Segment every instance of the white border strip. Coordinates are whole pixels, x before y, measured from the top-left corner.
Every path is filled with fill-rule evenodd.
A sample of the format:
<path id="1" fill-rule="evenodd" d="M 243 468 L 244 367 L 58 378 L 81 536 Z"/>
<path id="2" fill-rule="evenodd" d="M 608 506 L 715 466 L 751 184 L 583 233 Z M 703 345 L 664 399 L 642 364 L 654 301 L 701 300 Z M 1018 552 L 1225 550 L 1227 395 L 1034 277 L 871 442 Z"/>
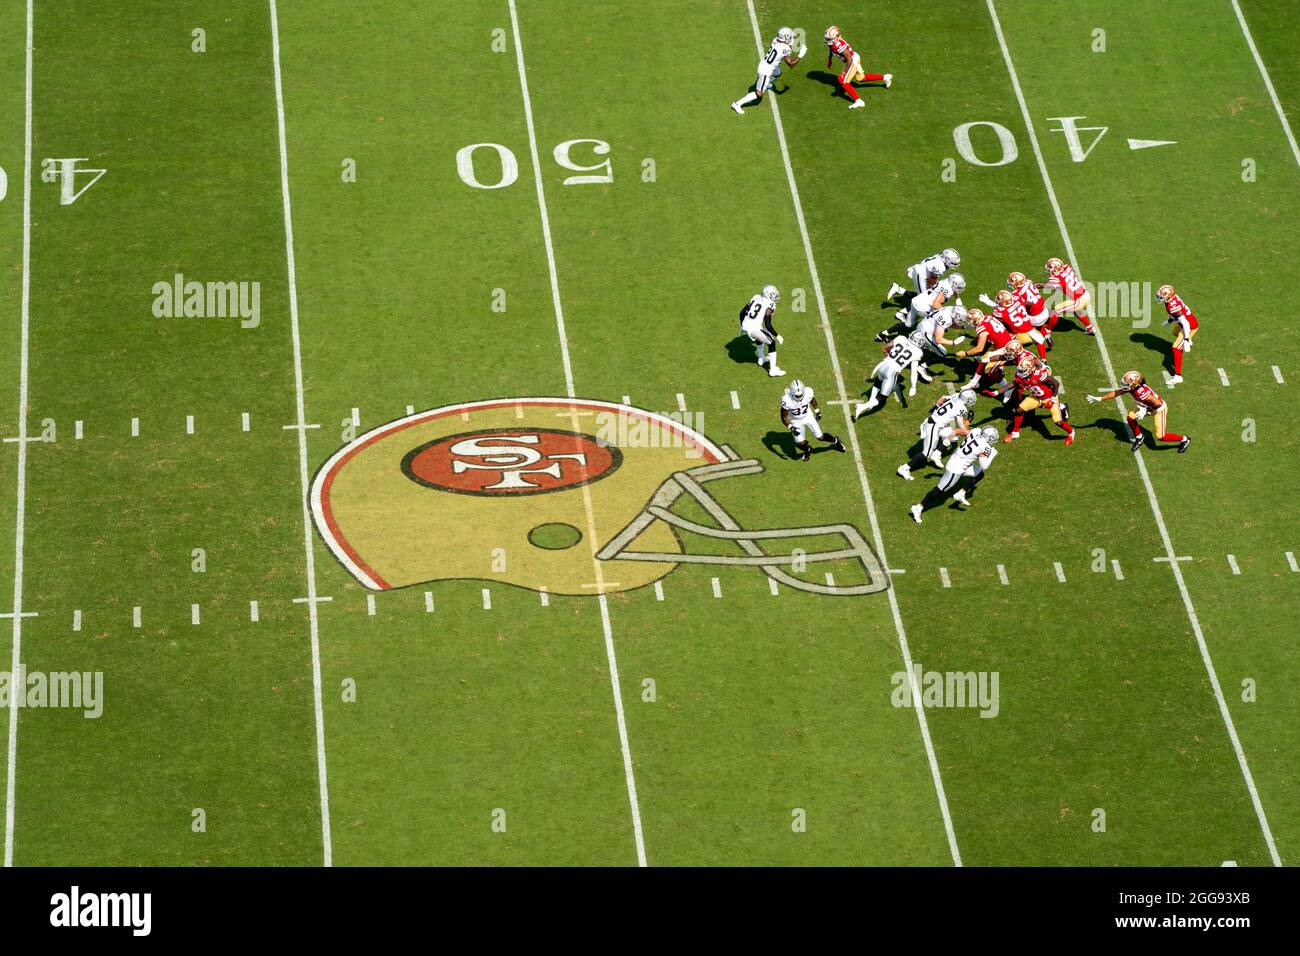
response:
<path id="1" fill-rule="evenodd" d="M 1235 753 L 1273 863 L 1280 867 L 1281 860 L 1243 749 L 1216 673 L 1167 528 L 1149 475 L 1142 454 L 1132 454 L 1132 458 L 1136 464 L 1174 576 L 1226 729 Z M 1072 245 L 1017 74 L 993 0 L 985 0 L 1041 175 L 1050 201 L 1069 260 L 1082 281 L 1083 271 Z M 1114 369 L 1107 350 L 1099 323 L 1095 323 L 1096 341 L 1106 374 L 1112 387 L 1116 381 Z M 1122 398 L 1114 400 L 1122 413 L 1126 411 Z"/>
<path id="2" fill-rule="evenodd" d="M 1243 34 L 1260 73 L 1287 138 L 1296 163 L 1300 166 L 1300 149 L 1265 65 L 1255 43 L 1242 11 L 1237 0 L 1230 0 Z"/>
<path id="3" fill-rule="evenodd" d="M 883 567 L 889 567 L 873 499 L 851 415 L 846 388 L 827 311 L 804 215 L 791 163 L 776 96 L 767 97 L 771 106 L 788 182 L 824 331 L 842 408 L 878 555 Z M 961 866 L 962 862 L 934 748 L 923 707 L 914 707 L 930 768 L 954 865 Z M 921 691 L 915 675 L 905 630 L 893 585 L 887 591 L 905 668 L 911 682 L 914 699 L 921 700 Z M 759 27 L 752 0 L 747 0 L 756 45 L 760 58 L 764 52 Z"/>
<path id="4" fill-rule="evenodd" d="M 33 0 L 26 1 L 23 217 L 21 297 L 21 330 L 18 423 L 18 446 L 12 639 L 11 674 L 19 674 L 21 656 L 25 513 L 29 346 L 31 219 L 31 184 L 33 92 Z M 5 809 L 4 866 L 11 867 L 13 863 L 17 742 L 19 707 L 11 702 L 8 727 L 7 767 Z"/>
<path id="5" fill-rule="evenodd" d="M 305 409 L 294 248 L 288 169 L 287 147 L 276 0 L 268 0 L 269 4 L 279 145 L 280 175 L 283 205 L 291 332 L 294 364 L 297 433 L 299 453 L 302 513 L 308 594 L 306 603 L 309 615 L 315 725 L 324 866 L 332 866 L 332 849 L 322 696 L 317 588 L 312 537 L 312 523 L 308 502 L 309 483 Z"/>
<path id="6" fill-rule="evenodd" d="M 516 52 L 517 66 L 528 135 L 543 236 L 547 255 L 554 310 L 568 397 L 575 398 L 575 390 L 558 283 L 558 277 L 543 184 L 537 141 L 515 0 L 508 1 Z M 647 865 L 640 813 L 611 627 L 605 590 L 601 585 L 598 596 L 609 671 L 625 772 L 626 783 L 632 818 L 638 864 L 643 867 Z M 582 485 L 590 539 L 593 549 L 593 565 L 598 585 L 602 583 L 602 568 L 594 552 L 597 540 L 589 486 Z"/>

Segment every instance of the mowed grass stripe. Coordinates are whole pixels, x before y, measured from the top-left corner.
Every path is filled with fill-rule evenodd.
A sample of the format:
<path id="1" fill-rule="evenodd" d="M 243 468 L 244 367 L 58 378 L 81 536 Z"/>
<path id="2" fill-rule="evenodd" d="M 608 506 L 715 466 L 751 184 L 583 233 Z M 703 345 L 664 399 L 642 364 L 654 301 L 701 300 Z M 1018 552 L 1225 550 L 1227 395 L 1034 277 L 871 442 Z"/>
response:
<path id="1" fill-rule="evenodd" d="M 852 461 L 832 453 L 818 454 L 808 466 L 790 462 L 776 408 L 783 382 L 770 379 L 734 343 L 737 309 L 764 282 L 775 282 L 785 294 L 777 324 L 786 337 L 779 364 L 815 387 L 825 401 L 834 398 L 834 378 L 811 302 L 813 293 L 769 116 L 733 116 L 725 107 L 751 79 L 754 61 L 746 11 L 689 4 L 613 15 L 572 5 L 566 8 L 564 32 L 525 7 L 519 9 L 526 33 L 543 30 L 552 42 L 528 45 L 529 80 L 542 144 L 583 137 L 609 142 L 613 184 L 563 186 L 566 171 L 543 164 L 578 393 L 676 412 L 679 392 L 708 435 L 762 461 L 765 473 L 708 489 L 748 527 L 789 527 L 849 520 L 867 527 Z M 663 602 L 651 588 L 610 597 L 624 688 L 654 680 L 661 691 L 655 704 L 625 696 L 651 862 L 948 863 L 950 859 L 914 715 L 890 705 L 891 676 L 902 668 L 887 601 L 880 595 L 854 599 L 822 597 L 780 588 L 776 598 L 754 568 L 681 568 L 662 581 Z M 645 82 L 661 68 L 665 47 L 645 42 L 665 16 L 687 25 L 672 41 L 673 83 Z M 712 59 L 717 36 L 733 36 L 738 68 L 721 74 Z M 792 832 L 793 810 L 807 811 L 807 833 Z M 599 91 L 612 83 L 622 92 L 612 104 Z M 792 311 L 797 287 L 808 301 L 804 311 Z M 584 82 L 573 83 L 573 63 L 581 62 Z M 693 549 L 711 548 L 707 541 L 682 542 Z M 574 149 L 583 164 L 600 158 Z M 840 415 L 827 405 L 828 424 Z"/>
<path id="2" fill-rule="evenodd" d="M 1030 430 L 996 462 L 969 516 L 936 510 L 919 530 L 912 527 L 905 510 L 925 489 L 925 483 L 880 482 L 886 537 L 911 529 L 908 563 L 932 570 L 898 582 L 902 605 L 930 610 L 911 642 L 925 668 L 998 671 L 1005 705 L 998 719 L 978 721 L 952 710 L 936 712 L 931 721 L 965 858 L 975 863 L 1171 862 L 1219 858 L 1225 831 L 1239 853 L 1262 856 L 1252 816 L 1229 755 L 1200 743 L 1182 755 L 1172 742 L 1223 733 L 1217 715 L 1200 694 L 1199 659 L 1188 653 L 1180 605 L 1167 594 L 1119 591 L 1130 583 L 1108 578 L 1109 600 L 1089 604 L 1087 617 L 1060 611 L 1079 603 L 1071 567 L 1086 566 L 1097 549 L 1131 569 L 1162 552 L 1139 488 L 1135 497 L 1129 461 L 1112 454 L 1110 433 L 1092 424 L 1081 398 L 1100 374 L 1091 344 L 1063 331 L 1052 358 L 1082 429 L 1077 445 L 1064 450 L 1056 430 Z M 874 10 L 869 25 L 819 3 L 781 13 L 815 34 L 834 21 L 863 53 L 869 69 L 895 73 L 893 90 L 863 90 L 868 108 L 849 114 L 842 96 L 834 99 L 820 63 L 810 62 L 782 104 L 796 164 L 808 165 L 804 200 L 832 307 L 837 339 L 869 369 L 879 349 L 870 338 L 889 318 L 879 298 L 909 263 L 948 244 L 961 250 L 971 304 L 979 291 L 995 291 L 1013 267 L 1035 274 L 1060 245 L 1002 64 L 982 56 L 997 43 L 989 26 L 926 14 L 925 28 L 968 56 L 923 58 L 911 47 L 870 40 L 916 32 L 916 12 Z M 956 156 L 952 127 L 975 120 L 1001 123 L 1022 140 L 1020 161 L 982 169 L 957 158 L 955 183 L 942 180 L 943 159 Z M 866 455 L 890 468 L 904 457 L 925 407 L 890 408 L 858 425 Z M 974 605 L 955 602 L 932 569 L 957 564 L 981 572 L 991 585 Z M 1046 571 L 1004 589 L 995 573 L 1007 545 Z M 1122 842 L 1091 831 L 1091 812 L 1098 807 L 1125 821 Z M 1175 804 L 1189 787 L 1206 795 L 1214 819 Z M 1156 704 L 1169 695 L 1188 701 L 1187 715 Z M 991 134 L 976 144 L 982 155 L 996 159 L 997 142 Z M 1088 509 L 1074 507 L 1080 480 L 1088 482 Z M 1147 659 L 1152 644 L 1176 654 L 1173 661 Z M 1133 733 L 1133 713 L 1146 711 L 1147 734 Z M 1057 583 L 1051 565 L 1061 561 L 1068 583 Z M 1095 758 L 1085 740 L 1107 741 Z M 946 102 L 941 118 L 921 105 Z M 1217 768 L 1208 776 L 1196 763 L 1207 758 Z M 981 401 L 979 419 L 994 411 Z"/>
<path id="3" fill-rule="evenodd" d="M 1228 5 L 1205 2 L 1198 12 L 1223 28 L 1208 34 L 1188 21 L 1170 30 L 1153 11 L 1133 10 L 1111 19 L 1111 36 L 1120 40 L 1105 84 L 1070 82 L 1078 69 L 1049 73 L 1031 65 L 1024 77 L 1048 106 L 1088 96 L 1123 105 L 1123 122 L 1149 124 L 1157 117 L 1180 152 L 1128 161 L 1129 205 L 1140 218 L 1158 220 L 1176 241 L 1118 233 L 1094 201 L 1118 156 L 1112 153 L 1078 165 L 1047 154 L 1081 254 L 1114 275 L 1178 283 L 1204 324 L 1184 370 L 1187 381 L 1173 390 L 1156 386 L 1171 404 L 1170 428 L 1195 436 L 1194 455 L 1146 457 L 1179 552 L 1197 555 L 1197 562 L 1181 564 L 1267 815 L 1283 854 L 1297 836 L 1289 824 L 1300 793 L 1287 770 L 1294 762 L 1295 689 L 1300 687 L 1300 673 L 1284 635 L 1297 625 L 1284 551 L 1293 546 L 1290 522 L 1280 521 L 1275 489 L 1288 481 L 1286 386 L 1277 383 L 1269 366 L 1294 364 L 1300 353 L 1292 341 L 1275 336 L 1275 320 L 1265 312 L 1242 308 L 1241 290 L 1271 282 L 1275 255 L 1292 241 L 1287 224 L 1297 211 L 1295 168 L 1285 137 Z M 1168 332 L 1137 331 L 1112 337 L 1117 359 L 1149 370 L 1168 352 Z M 1244 681 L 1263 682 L 1283 693 L 1255 704 L 1248 701 Z M 1257 574 L 1234 576 L 1224 558 L 1253 555 Z M 1140 83 L 1161 67 L 1177 63 L 1177 78 Z M 1087 55 L 1042 37 L 1081 68 Z M 1203 214 L 1207 197 L 1213 197 L 1214 227 L 1207 235 Z M 1224 392 L 1215 368 L 1228 367 L 1235 388 Z M 1260 175 L 1243 182 L 1243 158 L 1251 158 Z M 1025 30 L 1032 15 L 1014 6 Z M 1223 254 L 1226 237 L 1233 255 Z"/>
<path id="4" fill-rule="evenodd" d="M 280 4 L 282 42 L 308 409 L 323 428 L 308 436 L 313 463 L 321 463 L 353 435 L 406 413 L 480 398 L 564 394 L 565 390 L 512 45 L 493 46 L 495 27 L 509 35 L 509 6 L 435 10 L 390 3 L 350 14 L 299 4 Z M 335 598 L 322 609 L 323 662 L 336 862 L 340 864 L 633 864 L 636 858 L 598 607 L 594 601 L 553 596 L 544 607 L 537 593 L 508 586 L 509 574 L 483 580 L 444 580 L 375 596 L 373 616 L 361 589 L 323 549 L 317 555 L 322 590 Z M 474 189 L 457 175 L 456 153 L 475 143 L 499 144 L 517 159 L 518 180 L 500 189 Z M 517 557 L 487 516 L 429 539 L 429 556 L 443 554 L 452 539 L 476 549 L 504 548 L 507 568 Z M 461 51 L 472 83 L 450 82 L 428 56 L 427 37 L 436 33 Z M 473 168 L 482 183 L 497 183 L 503 170 L 494 147 L 476 151 Z M 342 161 L 356 160 L 356 183 L 342 181 Z M 356 704 L 342 701 L 343 681 L 356 681 Z M 492 829 L 496 810 L 504 811 L 505 832 Z"/>
<path id="5" fill-rule="evenodd" d="M 28 239 L 24 185 L 29 171 L 26 153 L 29 142 L 27 103 L 28 90 L 26 5 L 12 5 L 5 11 L 7 36 L 24 37 L 23 42 L 10 43 L 0 57 L 0 76 L 4 77 L 2 114 L 7 117 L 5 142 L 10 145 L 0 157 L 0 172 L 6 201 L 0 204 L 0 246 L 4 251 L 5 268 L 0 276 L 0 298 L 11 305 L 12 320 L 7 327 L 13 331 L 5 338 L 5 351 L 11 360 L 3 363 L 4 398 L 0 400 L 0 421 L 5 421 L 6 437 L 16 437 L 19 427 L 8 424 L 18 418 L 25 394 L 27 295 L 26 291 Z M 17 443 L 7 442 L 0 468 L 0 527 L 17 539 L 19 470 L 25 462 L 25 455 Z M 5 864 L 12 862 L 12 792 L 9 786 L 12 757 L 16 755 L 11 745 L 0 776 L 6 797 Z M 1 644 L 4 661 L 12 661 L 19 656 L 21 617 L 10 622 L 8 639 Z M 16 565 L 17 549 L 5 548 L 0 567 L 0 581 L 17 580 Z M 6 739 L 16 743 L 16 712 L 5 715 Z M 12 670 L 12 663 L 3 665 Z"/>
<path id="6" fill-rule="evenodd" d="M 31 447 L 26 587 L 28 606 L 42 613 L 25 624 L 24 662 L 30 670 L 103 672 L 103 716 L 89 720 L 73 709 L 24 711 L 17 785 L 17 864 L 316 864 L 321 856 L 305 614 L 291 602 L 303 588 L 292 436 L 280 428 L 293 417 L 270 57 L 265 8 L 247 6 L 207 29 L 207 53 L 192 52 L 190 30 L 207 20 L 198 4 L 157 4 L 129 11 L 43 3 L 37 17 L 36 156 L 80 155 L 109 172 L 72 205 L 60 205 L 57 184 L 34 183 L 31 420 L 54 419 L 60 440 Z M 153 312 L 154 284 L 180 272 L 195 280 L 259 282 L 260 325 L 241 329 L 238 318 L 159 318 Z M 81 631 L 70 629 L 73 608 L 84 610 Z M 83 441 L 71 437 L 76 419 L 86 422 Z M 250 621 L 249 600 L 259 600 L 259 622 Z M 245 410 L 255 424 L 247 434 L 239 427 Z M 140 436 L 131 438 L 130 419 L 139 418 Z"/>

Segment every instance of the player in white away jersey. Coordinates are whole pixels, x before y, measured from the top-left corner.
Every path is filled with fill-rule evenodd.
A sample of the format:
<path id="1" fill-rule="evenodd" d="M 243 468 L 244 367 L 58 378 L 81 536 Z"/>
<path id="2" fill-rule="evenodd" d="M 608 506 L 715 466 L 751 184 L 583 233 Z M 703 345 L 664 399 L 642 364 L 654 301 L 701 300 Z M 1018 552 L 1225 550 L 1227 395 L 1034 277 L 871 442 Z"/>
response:
<path id="1" fill-rule="evenodd" d="M 954 339 L 948 339 L 945 334 L 954 327 L 961 328 L 967 327 L 968 315 L 966 308 L 960 305 L 951 305 L 933 311 L 920 322 L 917 331 L 913 333 L 914 340 L 919 339 L 924 349 L 943 357 L 948 356 L 948 347 L 958 345 L 965 340 L 965 335 L 959 335 Z"/>
<path id="2" fill-rule="evenodd" d="M 741 332 L 749 337 L 756 347 L 758 365 L 768 364 L 769 375 L 773 377 L 783 376 L 785 372 L 777 366 L 776 346 L 783 344 L 783 337 L 775 330 L 772 320 L 781 295 L 775 286 L 767 285 L 742 308 L 739 316 Z"/>
<path id="3" fill-rule="evenodd" d="M 928 492 L 921 501 L 910 508 L 910 514 L 916 523 L 921 523 L 923 512 L 940 504 L 951 495 L 954 500 L 964 505 L 969 505 L 968 490 L 971 495 L 998 453 L 997 444 L 998 434 L 996 428 L 989 426 L 979 430 L 971 431 L 949 458 L 944 473 L 937 485 Z"/>
<path id="4" fill-rule="evenodd" d="M 966 289 L 966 281 L 960 273 L 955 272 L 939 280 L 926 292 L 912 298 L 907 306 L 899 309 L 895 314 L 896 324 L 878 333 L 877 341 L 886 341 L 902 329 L 911 330 L 920 322 L 934 312 L 952 304 L 961 304 L 960 294 Z"/>
<path id="5" fill-rule="evenodd" d="M 846 452 L 845 446 L 839 438 L 823 430 L 820 424 L 821 412 L 812 388 L 806 386 L 801 380 L 794 379 L 782 395 L 780 405 L 781 422 L 791 431 L 802 461 L 809 461 L 811 454 L 811 447 L 807 437 L 808 433 L 830 444 L 837 452 Z"/>
<path id="6" fill-rule="evenodd" d="M 957 268 L 962 260 L 955 249 L 947 248 L 941 252 L 926 258 L 908 268 L 907 274 L 916 295 L 921 295 L 932 289 L 939 280 L 948 270 Z M 893 282 L 885 298 L 890 301 L 908 290 L 903 286 Z"/>
<path id="7" fill-rule="evenodd" d="M 731 109 L 739 114 L 743 113 L 743 108 L 752 103 L 761 102 L 763 96 L 773 85 L 777 77 L 781 75 L 781 63 L 793 68 L 806 54 L 806 45 L 801 45 L 797 55 L 793 54 L 794 32 L 790 27 L 781 27 L 767 51 L 759 62 L 757 70 L 757 77 L 753 90 L 738 100 L 731 103 Z"/>
<path id="8" fill-rule="evenodd" d="M 952 395 L 946 395 L 937 400 L 926 419 L 922 423 L 919 430 L 921 446 L 919 451 L 896 470 L 899 476 L 912 481 L 911 471 L 922 466 L 928 461 L 936 467 L 941 467 L 942 461 L 940 446 L 949 447 L 952 441 L 969 433 L 969 424 L 976 402 L 976 392 L 968 389 Z"/>
<path id="9" fill-rule="evenodd" d="M 884 346 L 882 350 L 884 356 L 868 377 L 874 381 L 871 393 L 867 402 L 860 402 L 855 405 L 854 420 L 884 404 L 900 385 L 900 377 L 905 369 L 911 369 L 911 389 L 915 392 L 918 367 L 922 354 L 922 348 L 908 338 L 900 335 Z"/>

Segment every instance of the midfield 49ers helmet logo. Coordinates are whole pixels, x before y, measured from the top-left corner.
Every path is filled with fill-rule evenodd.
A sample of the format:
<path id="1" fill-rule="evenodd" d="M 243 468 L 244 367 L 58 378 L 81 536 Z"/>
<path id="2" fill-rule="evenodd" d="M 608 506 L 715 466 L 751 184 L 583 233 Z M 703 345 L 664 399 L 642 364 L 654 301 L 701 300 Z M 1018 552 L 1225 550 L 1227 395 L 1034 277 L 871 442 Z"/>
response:
<path id="1" fill-rule="evenodd" d="M 337 559 L 366 587 L 381 590 L 445 580 L 488 580 L 557 594 L 582 595 L 630 590 L 653 583 L 684 563 L 751 567 L 781 585 L 813 593 L 844 596 L 875 593 L 890 587 L 888 574 L 858 529 L 850 524 L 748 529 L 708 489 L 717 480 L 734 487 L 728 500 L 743 502 L 762 498 L 737 482 L 762 474 L 764 466 L 667 417 L 622 404 L 570 398 L 520 398 L 473 402 L 420 412 L 375 428 L 334 453 L 317 472 L 310 493 L 316 528 Z M 700 552 L 685 546 L 698 537 L 712 542 Z M 682 498 L 689 500 L 689 517 L 674 510 Z"/>
<path id="2" fill-rule="evenodd" d="M 609 475 L 622 464 L 622 455 L 617 447 L 602 443 L 592 436 L 558 429 L 496 429 L 459 434 L 433 440 L 410 450 L 402 460 L 402 470 L 410 479 L 428 487 L 453 493 L 494 496 L 499 495 L 515 496 L 545 493 L 596 481 Z"/>

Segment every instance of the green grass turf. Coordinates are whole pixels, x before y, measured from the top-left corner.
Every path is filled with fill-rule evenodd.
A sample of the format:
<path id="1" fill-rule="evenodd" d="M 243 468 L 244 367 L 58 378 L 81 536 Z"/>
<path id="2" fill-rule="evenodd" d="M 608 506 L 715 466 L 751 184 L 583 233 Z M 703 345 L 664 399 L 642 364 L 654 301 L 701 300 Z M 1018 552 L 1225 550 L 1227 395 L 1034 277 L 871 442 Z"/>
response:
<path id="1" fill-rule="evenodd" d="M 24 593 L 23 660 L 31 670 L 104 670 L 107 701 L 99 721 L 55 709 L 20 714 L 14 860 L 21 864 L 319 864 L 323 855 L 309 621 L 299 479 L 293 360 L 269 15 L 264 3 L 96 5 L 59 0 L 36 10 L 35 156 L 85 156 L 110 172 L 71 207 L 59 206 L 56 185 L 33 182 L 30 431 L 54 418 L 59 441 L 28 447 Z M 998 458 L 968 514 L 936 508 L 918 529 L 905 514 L 938 473 L 893 476 L 933 395 L 967 366 L 855 427 L 912 656 L 927 670 L 997 671 L 1000 714 L 937 708 L 926 713 L 960 853 L 965 864 L 1268 864 L 1267 849 L 1175 581 L 1115 408 L 1082 401 L 1106 380 L 1095 341 L 1066 330 L 1052 355 L 1081 433 L 1074 447 L 1032 427 Z M 1195 436 L 1191 453 L 1143 452 L 1183 573 L 1284 862 L 1297 844 L 1295 607 L 1286 415 L 1296 347 L 1274 332 L 1300 173 L 1228 2 L 1187 0 L 1180 15 L 1109 1 L 1053 7 L 1003 0 L 997 6 L 1079 263 L 1088 281 L 1175 282 L 1204 323 L 1178 389 L 1159 382 L 1169 331 L 1110 317 L 1101 323 L 1116 371 L 1139 366 L 1171 401 L 1170 428 Z M 519 17 L 575 394 L 672 412 L 680 393 L 708 436 L 764 463 L 764 473 L 710 488 L 749 527 L 870 522 L 852 457 L 821 453 L 802 466 L 780 453 L 779 384 L 729 351 L 739 305 L 767 281 L 783 290 L 781 365 L 829 402 L 839 397 L 768 100 L 739 118 L 725 108 L 752 80 L 756 51 L 744 2 L 683 0 L 652 4 L 521 0 Z M 416 410 L 483 398 L 565 394 L 566 384 L 507 3 L 346 5 L 283 0 L 279 15 L 306 413 L 309 472 L 359 432 Z M 339 864 L 635 864 L 637 854 L 600 610 L 595 598 L 550 598 L 492 581 L 442 581 L 377 596 L 375 605 L 313 532 L 320 646 L 333 860 Z M 769 588 L 754 569 L 680 567 L 653 589 L 614 593 L 607 602 L 647 860 L 653 864 L 948 864 L 953 861 L 916 713 L 890 703 L 902 656 L 887 596 L 829 598 Z M 918 257 L 950 244 L 962 251 L 968 302 L 1065 251 L 985 5 L 758 3 L 764 44 L 782 23 L 808 31 L 809 59 L 785 75 L 777 100 L 850 400 L 876 356 L 882 292 Z M 11 304 L 0 381 L 17 382 L 23 56 L 17 42 L 0 51 L 3 299 Z M 151 285 L 180 271 L 190 278 L 260 281 L 262 321 L 153 318 Z M 832 21 L 895 86 L 852 114 L 826 81 L 820 32 Z M 1020 147 L 1016 162 L 940 178 L 958 122 L 1002 123 Z M 1242 3 L 1284 103 L 1295 104 L 1297 81 L 1285 40 L 1297 17 L 1287 3 Z M 472 190 L 456 176 L 455 152 L 472 143 L 502 143 L 519 161 L 518 181 L 500 190 Z M 580 137 L 609 142 L 613 184 L 568 186 L 550 151 Z M 1049 116 L 1110 128 L 1085 163 L 1073 163 Z M 0 454 L 0 541 L 13 540 L 17 449 Z M 1126 137 L 1177 140 L 1176 146 L 1131 153 Z M 22 10 L 5 10 L 5 36 L 22 36 Z M 827 427 L 846 431 L 840 406 L 825 404 Z M 0 412 L 16 413 L 17 387 L 0 392 Z M 190 52 L 193 28 L 207 29 L 207 53 Z M 1240 181 L 1244 157 L 1258 161 L 1258 182 Z M 0 582 L 14 571 L 9 546 L 0 547 Z M 1107 30 L 1107 53 L 1090 50 L 1093 28 Z M 206 549 L 207 571 L 191 571 L 191 549 Z M 479 176 L 496 175 L 489 151 L 479 150 Z M 207 811 L 207 833 L 191 831 L 193 809 Z"/>

